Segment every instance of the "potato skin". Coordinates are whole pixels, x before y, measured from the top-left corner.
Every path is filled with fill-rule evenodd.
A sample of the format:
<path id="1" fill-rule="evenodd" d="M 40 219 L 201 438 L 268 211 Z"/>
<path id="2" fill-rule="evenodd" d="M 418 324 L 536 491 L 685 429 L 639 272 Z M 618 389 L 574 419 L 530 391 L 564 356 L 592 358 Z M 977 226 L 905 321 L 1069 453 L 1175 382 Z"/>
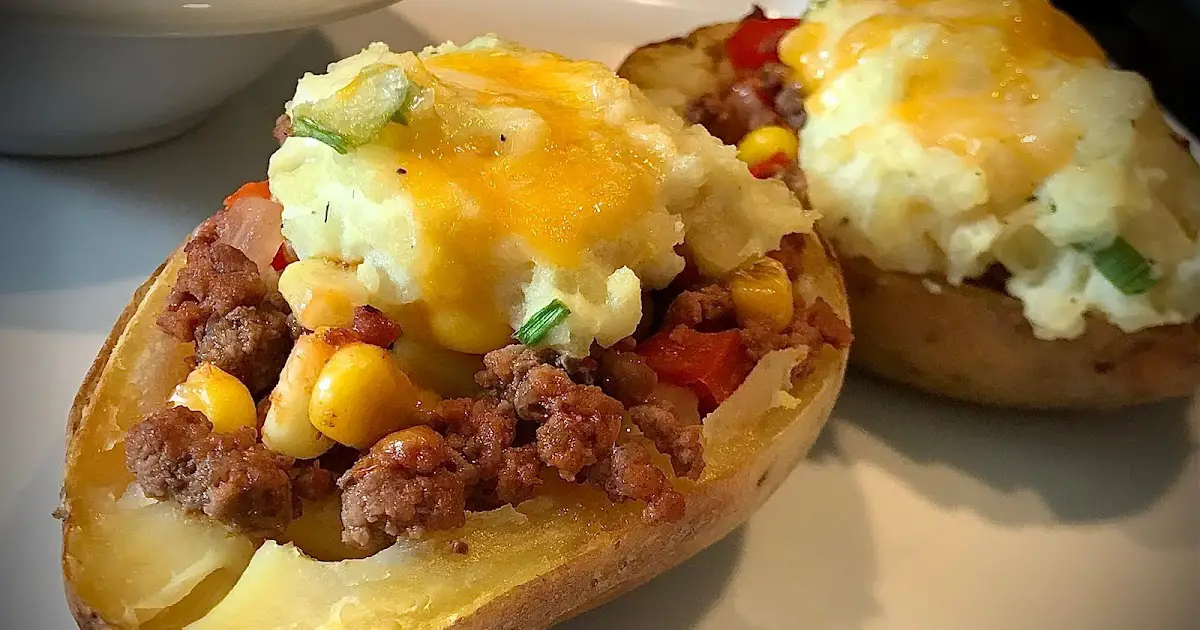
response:
<path id="1" fill-rule="evenodd" d="M 738 23 L 723 23 L 701 27 L 688 35 L 640 47 L 633 51 L 618 68 L 617 74 L 639 87 L 658 105 L 668 107 L 682 115 L 686 106 L 693 100 L 733 80 L 734 72 L 725 55 L 724 42 L 737 28 Z"/>
<path id="2" fill-rule="evenodd" d="M 810 448 L 829 416 L 841 388 L 848 360 L 848 350 L 838 350 L 832 361 L 825 363 L 805 381 L 817 390 L 807 405 L 796 409 L 784 428 L 771 440 L 770 446 L 732 474 L 707 483 L 688 494 L 688 512 L 683 520 L 661 526 L 631 521 L 616 543 L 579 557 L 484 603 L 480 608 L 463 615 L 447 627 L 478 629 L 543 629 L 609 601 L 633 589 L 721 539 L 748 518 L 757 507 L 771 495 Z M 87 424 L 98 392 L 114 364 L 136 358 L 125 354 L 120 343 L 129 324 L 148 299 L 147 295 L 172 279 L 161 274 L 181 252 L 177 251 L 135 294 L 100 351 L 76 398 L 68 419 L 66 475 L 71 476 L 74 459 L 80 454 L 75 435 Z M 815 236 L 806 237 L 806 251 L 813 251 L 812 264 L 806 275 L 815 281 L 817 291 L 843 320 L 849 319 L 844 282 L 833 250 Z M 66 600 L 79 628 L 86 630 L 105 630 L 124 626 L 103 618 L 77 595 L 64 569 Z M 71 497 L 64 495 L 59 512 L 65 533 L 71 525 Z M 74 561 L 64 548 L 63 565 Z"/>
<path id="3" fill-rule="evenodd" d="M 1086 333 L 1074 340 L 1044 341 L 1036 338 L 1023 315 L 1021 302 L 1005 294 L 969 286 L 954 287 L 936 279 L 901 273 L 883 272 L 862 258 L 842 261 L 856 337 L 851 352 L 851 364 L 888 379 L 951 398 L 993 406 L 1034 409 L 1111 409 L 1188 395 L 1200 380 L 1200 319 L 1188 325 L 1164 326 L 1126 334 L 1100 317 L 1088 316 Z M 647 45 L 632 52 L 617 72 L 646 91 L 651 98 L 682 113 L 689 101 L 707 92 L 701 86 L 719 86 L 729 71 L 721 43 L 737 25 L 727 23 L 703 27 L 685 37 Z M 680 78 L 678 68 L 684 63 L 705 77 Z M 928 281 L 940 286 L 940 294 L 925 288 Z"/>
<path id="4" fill-rule="evenodd" d="M 78 454 L 74 439 L 86 418 L 86 411 L 91 406 L 93 395 L 109 363 L 114 350 L 126 327 L 150 290 L 156 283 L 168 263 L 164 262 L 136 289 L 130 301 L 123 310 L 88 371 L 74 399 L 68 415 L 66 434 L 67 449 L 65 457 L 64 478 L 71 473 L 73 463 Z M 108 630 L 112 627 L 79 597 L 69 579 L 66 565 L 69 561 L 64 544 L 62 560 L 65 598 L 78 627 L 82 630 Z M 61 519 L 64 543 L 71 524 L 70 503 L 66 496 L 66 481 L 60 494 L 60 505 L 54 516 Z M 178 251 L 172 256 L 179 255 Z"/>
<path id="5" fill-rule="evenodd" d="M 843 263 L 856 336 L 851 355 L 852 364 L 874 374 L 948 397 L 987 405 L 1036 409 L 1110 409 L 1189 395 L 1200 380 L 1200 322 L 1151 328 L 1127 334 L 1099 317 L 1089 316 L 1085 333 L 1076 339 L 1048 341 L 1037 339 L 1023 314 L 1021 301 L 999 292 L 968 285 L 953 287 L 941 281 L 908 274 L 882 271 L 861 257 Z"/>

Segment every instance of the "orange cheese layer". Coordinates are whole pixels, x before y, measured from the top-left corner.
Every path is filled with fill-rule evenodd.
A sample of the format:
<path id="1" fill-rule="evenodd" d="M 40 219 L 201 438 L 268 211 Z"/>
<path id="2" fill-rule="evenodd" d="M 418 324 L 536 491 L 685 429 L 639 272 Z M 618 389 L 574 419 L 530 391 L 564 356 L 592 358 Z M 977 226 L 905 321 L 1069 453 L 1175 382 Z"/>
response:
<path id="1" fill-rule="evenodd" d="M 923 145 L 941 147 L 975 161 L 999 190 L 1010 190 L 1013 197 L 1028 195 L 1039 181 L 1069 163 L 1077 133 L 1070 124 L 1047 124 L 1033 109 L 1044 93 L 1037 80 L 1038 72 L 1062 63 L 1104 62 L 1103 52 L 1085 31 L 1044 0 L 842 0 L 836 10 L 848 19 L 823 21 L 820 10 L 785 37 L 779 49 L 783 60 L 797 71 L 815 115 L 821 115 L 821 90 L 854 68 L 865 55 L 912 50 L 923 45 L 919 57 L 905 64 L 901 96 L 894 106 L 894 116 L 906 122 Z"/>
<path id="2" fill-rule="evenodd" d="M 653 209 L 660 175 L 656 158 L 632 144 L 627 134 L 606 121 L 597 103 L 579 92 L 577 63 L 551 54 L 517 54 L 502 50 L 464 50 L 427 58 L 433 114 L 410 126 L 391 125 L 381 142 L 395 152 L 396 166 L 406 172 L 405 183 L 414 203 L 414 213 L 425 247 L 418 274 L 428 316 L 459 321 L 430 322 L 434 328 L 472 326 L 499 345 L 511 333 L 506 314 L 488 299 L 501 271 L 493 262 L 498 241 L 515 238 L 528 247 L 539 264 L 567 267 L 577 266 L 581 253 L 595 244 L 618 238 L 622 230 Z M 529 111 L 541 121 L 529 131 L 536 137 L 504 137 L 482 118 L 497 107 Z"/>

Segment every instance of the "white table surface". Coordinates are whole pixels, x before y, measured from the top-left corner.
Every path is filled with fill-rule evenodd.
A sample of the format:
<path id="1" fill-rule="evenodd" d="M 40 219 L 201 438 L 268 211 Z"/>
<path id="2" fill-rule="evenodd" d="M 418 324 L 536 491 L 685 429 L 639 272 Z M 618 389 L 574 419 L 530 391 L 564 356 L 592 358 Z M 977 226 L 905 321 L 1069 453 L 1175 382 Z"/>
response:
<path id="1" fill-rule="evenodd" d="M 853 375 L 815 452 L 746 526 L 682 566 L 618 601 L 564 624 L 564 628 L 986 630 L 1195 630 L 1200 627 L 1200 410 L 1179 402 L 1099 417 L 1027 415 L 988 411 L 949 404 Z M 6 435 L 0 442 L 0 564 L 6 576 L 0 589 L 0 628 L 73 628 L 61 594 L 58 523 L 51 518 L 61 478 L 63 425 L 76 387 L 130 293 L 181 239 L 241 182 L 262 178 L 273 143 L 270 125 L 299 76 L 376 39 L 403 49 L 492 29 L 534 45 L 614 64 L 637 43 L 678 33 L 698 23 L 739 15 L 743 2 L 701 1 L 682 9 L 665 0 L 556 3 L 551 0 L 410 0 L 393 9 L 329 27 L 305 40 L 281 65 L 193 132 L 158 147 L 97 160 L 0 160 L 0 415 Z"/>

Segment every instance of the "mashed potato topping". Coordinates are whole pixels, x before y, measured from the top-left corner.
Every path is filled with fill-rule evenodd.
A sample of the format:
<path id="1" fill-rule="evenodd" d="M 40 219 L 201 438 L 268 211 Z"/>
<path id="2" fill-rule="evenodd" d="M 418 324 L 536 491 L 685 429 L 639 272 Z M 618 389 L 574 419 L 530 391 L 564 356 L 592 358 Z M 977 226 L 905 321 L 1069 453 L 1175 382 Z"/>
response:
<path id="1" fill-rule="evenodd" d="M 779 183 L 754 180 L 728 147 L 669 112 L 652 106 L 635 88 L 598 63 L 572 61 L 485 36 L 460 48 L 448 44 L 416 54 L 392 52 L 381 43 L 330 66 L 327 74 L 303 77 L 287 110 L 294 118 L 306 105 L 351 102 L 354 90 L 398 67 L 412 85 L 405 110 L 367 142 L 345 151 L 313 137 L 289 137 L 272 159 L 269 172 L 272 193 L 283 205 L 283 231 L 300 258 L 327 258 L 352 267 L 374 304 L 400 320 L 408 333 L 426 332 L 439 345 L 462 352 L 481 353 L 505 345 L 516 327 L 556 298 L 571 310 L 565 322 L 552 330 L 544 343 L 575 356 L 586 354 L 593 340 L 607 346 L 633 333 L 641 315 L 641 291 L 664 287 L 685 265 L 675 247 L 684 241 L 703 273 L 720 275 L 776 247 L 784 234 L 810 230 L 814 219 Z"/>
<path id="2" fill-rule="evenodd" d="M 1037 335 L 1047 339 L 1076 337 L 1084 331 L 1084 313 L 1095 311 L 1126 331 L 1193 320 L 1200 311 L 1200 167 L 1172 138 L 1144 78 L 1107 67 L 1102 52 L 1085 32 L 1042 0 L 833 0 L 820 4 L 780 44 L 781 59 L 796 70 L 808 94 L 809 119 L 801 134 L 800 160 L 808 179 L 813 205 L 824 215 L 822 222 L 844 253 L 866 257 L 882 269 L 918 274 L 939 274 L 956 284 L 981 274 L 996 261 L 1009 270 L 1008 293 L 1021 300 Z M 1120 239 L 1148 261 L 1154 280 L 1149 290 L 1123 291 L 1099 271 L 1095 251 Z"/>

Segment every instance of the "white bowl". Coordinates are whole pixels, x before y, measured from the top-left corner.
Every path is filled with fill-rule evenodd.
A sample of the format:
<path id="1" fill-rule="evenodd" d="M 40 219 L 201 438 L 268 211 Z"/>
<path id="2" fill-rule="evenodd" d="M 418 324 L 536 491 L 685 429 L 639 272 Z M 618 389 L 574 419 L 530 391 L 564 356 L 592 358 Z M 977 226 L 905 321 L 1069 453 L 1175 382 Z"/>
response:
<path id="1" fill-rule="evenodd" d="M 204 2 L 177 0 L 6 0 L 0 10 L 0 85 L 5 86 L 0 104 L 0 154 L 49 156 L 94 155 L 132 149 L 170 138 L 197 124 L 220 103 L 249 84 L 288 52 L 306 31 L 315 26 L 390 5 L 397 0 L 208 0 Z"/>

